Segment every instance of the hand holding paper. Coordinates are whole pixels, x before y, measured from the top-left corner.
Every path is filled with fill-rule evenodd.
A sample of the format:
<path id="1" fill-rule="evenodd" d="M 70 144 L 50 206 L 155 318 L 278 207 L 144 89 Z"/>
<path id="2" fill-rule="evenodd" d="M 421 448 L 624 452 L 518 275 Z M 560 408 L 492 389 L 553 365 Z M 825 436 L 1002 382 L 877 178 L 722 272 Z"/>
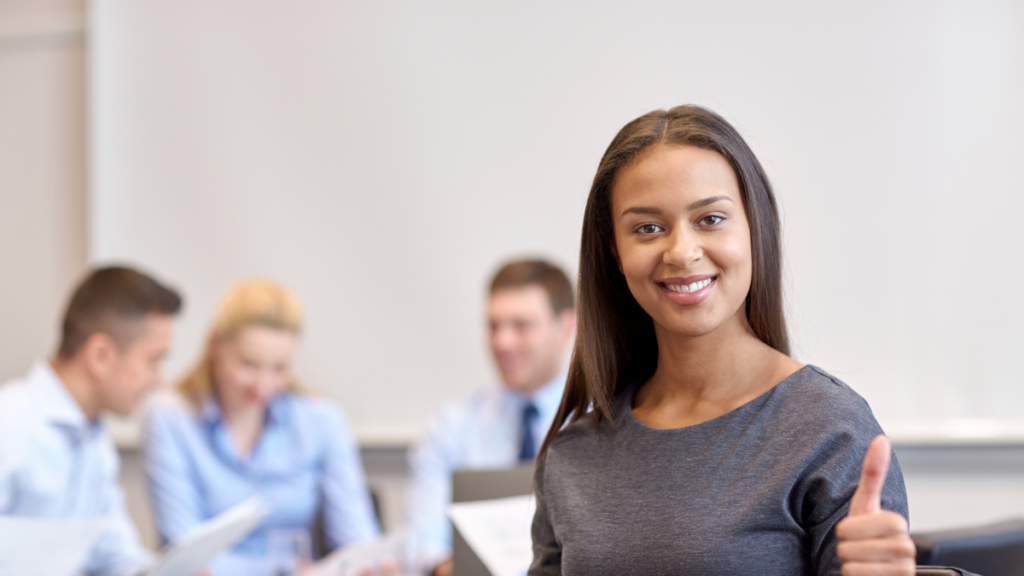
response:
<path id="1" fill-rule="evenodd" d="M 163 553 L 161 559 L 147 576 L 179 576 L 183 574 L 196 574 L 205 568 L 215 556 L 246 536 L 271 512 L 263 499 L 258 496 L 254 496 L 244 502 L 209 520 L 197 527 L 180 540 L 169 546 Z"/>

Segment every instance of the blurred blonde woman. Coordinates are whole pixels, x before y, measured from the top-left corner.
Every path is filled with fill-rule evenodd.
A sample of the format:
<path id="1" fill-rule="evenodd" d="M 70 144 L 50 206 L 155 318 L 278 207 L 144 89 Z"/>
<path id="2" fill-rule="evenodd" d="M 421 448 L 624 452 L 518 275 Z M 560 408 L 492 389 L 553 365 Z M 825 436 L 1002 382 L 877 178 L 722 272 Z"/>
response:
<path id="1" fill-rule="evenodd" d="M 293 375 L 293 363 L 302 325 L 302 308 L 297 298 L 287 287 L 273 281 L 253 280 L 238 283 L 227 290 L 215 317 L 202 359 L 174 390 L 154 395 L 146 414 L 143 461 L 157 526 L 164 541 L 174 542 L 202 522 L 259 493 L 274 510 L 261 526 L 212 565 L 214 576 L 268 573 L 268 534 L 277 529 L 309 529 L 320 513 L 329 546 L 340 547 L 376 537 L 378 529 L 357 449 L 343 413 L 331 402 L 309 395 Z"/>

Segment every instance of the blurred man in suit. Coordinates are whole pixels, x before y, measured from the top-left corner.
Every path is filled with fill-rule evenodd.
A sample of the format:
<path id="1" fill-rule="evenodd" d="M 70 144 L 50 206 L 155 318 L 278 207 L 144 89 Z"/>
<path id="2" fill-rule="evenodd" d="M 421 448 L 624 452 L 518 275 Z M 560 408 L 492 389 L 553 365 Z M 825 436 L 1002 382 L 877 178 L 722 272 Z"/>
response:
<path id="1" fill-rule="evenodd" d="M 533 461 L 559 406 L 565 383 L 563 365 L 567 350 L 575 335 L 575 310 L 572 286 L 564 272 L 552 264 L 537 260 L 509 262 L 491 280 L 487 305 L 490 350 L 500 377 L 500 383 L 482 388 L 466 398 L 445 405 L 431 421 L 421 439 L 409 454 L 413 477 L 408 499 L 407 521 L 413 529 L 424 567 L 440 576 L 451 574 L 452 527 L 446 513 L 452 494 L 452 472 L 458 469 L 502 468 Z"/>

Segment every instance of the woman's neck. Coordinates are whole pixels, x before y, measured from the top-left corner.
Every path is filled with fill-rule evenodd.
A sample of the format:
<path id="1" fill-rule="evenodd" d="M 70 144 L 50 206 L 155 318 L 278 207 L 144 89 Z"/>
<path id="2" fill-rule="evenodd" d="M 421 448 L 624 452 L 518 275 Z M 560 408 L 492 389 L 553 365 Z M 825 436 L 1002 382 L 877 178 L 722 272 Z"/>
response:
<path id="1" fill-rule="evenodd" d="M 223 419 L 229 431 L 238 454 L 242 457 L 248 457 L 254 450 L 262 433 L 266 417 L 266 407 L 257 407 L 241 409 L 233 409 L 222 405 Z"/>
<path id="2" fill-rule="evenodd" d="M 643 423 L 660 428 L 677 428 L 696 424 L 715 418 L 736 408 L 763 394 L 802 366 L 797 362 L 768 346 L 755 336 L 741 310 L 739 315 L 713 332 L 699 337 L 685 337 L 656 327 L 659 357 L 655 374 L 638 392 L 634 401 L 634 413 Z"/>

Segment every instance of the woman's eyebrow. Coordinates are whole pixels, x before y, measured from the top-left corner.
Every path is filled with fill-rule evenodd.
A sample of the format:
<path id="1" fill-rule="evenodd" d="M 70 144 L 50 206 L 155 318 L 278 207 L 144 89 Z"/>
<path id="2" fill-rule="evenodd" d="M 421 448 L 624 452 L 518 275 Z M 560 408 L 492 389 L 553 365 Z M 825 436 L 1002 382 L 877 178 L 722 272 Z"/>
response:
<path id="1" fill-rule="evenodd" d="M 730 197 L 722 195 L 717 195 L 699 200 L 689 205 L 688 210 L 695 210 L 720 201 L 726 201 L 733 202 Z M 659 215 L 663 213 L 662 209 L 655 207 L 647 207 L 641 206 L 639 207 L 631 207 L 624 210 L 620 217 L 630 213 L 645 215 Z"/>
<path id="2" fill-rule="evenodd" d="M 697 201 L 693 203 L 689 206 L 689 210 L 695 210 L 723 200 L 732 202 L 732 200 L 729 196 L 719 195 L 702 199 Z"/>
<path id="3" fill-rule="evenodd" d="M 630 213 L 645 215 L 658 215 L 662 214 L 662 210 L 658 208 L 654 207 L 630 207 L 623 211 L 620 217 Z"/>

